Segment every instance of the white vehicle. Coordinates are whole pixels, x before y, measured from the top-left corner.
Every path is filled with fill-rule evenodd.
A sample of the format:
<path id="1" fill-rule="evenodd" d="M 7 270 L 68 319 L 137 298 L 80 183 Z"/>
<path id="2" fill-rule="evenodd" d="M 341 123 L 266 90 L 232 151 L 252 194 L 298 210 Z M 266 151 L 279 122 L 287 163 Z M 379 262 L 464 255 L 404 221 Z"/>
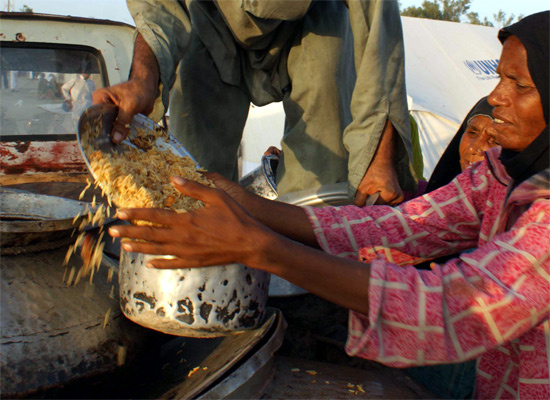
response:
<path id="1" fill-rule="evenodd" d="M 92 102 L 89 94 L 81 97 L 87 101 L 83 104 L 74 104 L 71 111 L 66 105 L 63 86 L 86 75 L 88 89 L 95 89 L 119 83 L 127 79 L 132 57 L 134 27 L 118 22 L 71 17 L 21 13 L 1 13 L 0 37 L 1 51 L 0 77 L 1 91 L 0 126 L 0 150 L 3 162 L 0 171 L 0 184 L 6 185 L 55 180 L 77 181 L 82 179 L 86 171 L 76 143 L 76 131 L 75 124 L 83 107 Z M 66 91 L 72 88 L 65 86 Z"/>

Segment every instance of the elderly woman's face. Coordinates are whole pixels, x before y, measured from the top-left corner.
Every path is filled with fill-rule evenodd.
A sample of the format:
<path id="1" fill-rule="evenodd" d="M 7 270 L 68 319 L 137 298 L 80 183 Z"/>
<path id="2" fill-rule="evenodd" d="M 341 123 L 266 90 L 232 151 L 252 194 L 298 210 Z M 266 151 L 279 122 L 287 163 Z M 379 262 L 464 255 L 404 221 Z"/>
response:
<path id="1" fill-rule="evenodd" d="M 471 119 L 462 137 L 459 145 L 460 165 L 462 172 L 470 165 L 475 162 L 483 160 L 483 152 L 497 145 L 494 137 L 494 131 L 492 127 L 492 119 L 486 116 L 478 115 Z"/>
<path id="2" fill-rule="evenodd" d="M 542 131 L 546 125 L 540 96 L 528 70 L 526 50 L 518 38 L 511 35 L 504 43 L 500 61 L 497 70 L 500 76 L 500 81 L 488 98 L 489 103 L 494 106 L 493 115 L 494 120 L 493 125 L 495 130 L 496 140 L 503 148 L 519 152 L 525 149 Z M 540 66 L 545 69 L 548 66 Z"/>

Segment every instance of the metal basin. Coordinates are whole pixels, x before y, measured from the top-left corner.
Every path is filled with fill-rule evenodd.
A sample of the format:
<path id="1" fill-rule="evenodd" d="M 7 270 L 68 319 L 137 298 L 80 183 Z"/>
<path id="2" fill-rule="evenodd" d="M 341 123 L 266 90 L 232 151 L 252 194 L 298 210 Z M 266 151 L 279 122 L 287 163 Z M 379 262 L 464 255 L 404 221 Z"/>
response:
<path id="1" fill-rule="evenodd" d="M 135 253 L 131 253 L 121 250 L 119 269 L 120 305 L 123 312 L 129 319 L 142 326 L 173 335 L 191 337 L 215 337 L 256 328 L 264 316 L 268 293 L 270 275 L 265 272 L 249 268 L 240 264 L 233 264 L 201 268 L 169 270 L 158 270 L 145 267 L 146 262 L 150 259 L 160 257 Z"/>
<path id="2" fill-rule="evenodd" d="M 347 182 L 335 184 L 325 185 L 320 188 L 288 193 L 277 198 L 277 201 L 283 202 L 299 206 L 317 206 L 315 207 L 330 205 L 335 206 L 346 205 L 350 204 L 347 191 Z M 307 293 L 306 290 L 280 277 L 273 275 L 270 282 L 269 295 L 275 297 L 293 296 Z"/>
<path id="3" fill-rule="evenodd" d="M 67 282 L 69 271 L 73 266 L 76 270 L 82 262 L 78 257 L 71 261 L 66 271 L 63 265 L 67 247 L 60 247 L 54 250 L 16 255 L 2 256 L 0 267 L 0 314 L 1 318 L 0 387 L 1 398 L 56 398 L 51 395 L 37 395 L 35 392 L 58 388 L 71 382 L 77 382 L 104 374 L 111 374 L 118 369 L 120 364 L 130 365 L 144 350 L 145 340 L 151 332 L 136 325 L 121 316 L 118 306 L 117 291 L 112 289 L 116 282 L 108 282 L 109 266 L 104 263 L 96 273 L 92 285 L 84 278 L 77 284 Z M 126 356 L 123 361 L 120 357 L 123 350 Z"/>
<path id="4" fill-rule="evenodd" d="M 260 166 L 243 177 L 239 182 L 245 189 L 265 198 L 300 206 L 313 206 L 317 207 L 330 205 L 335 206 L 347 205 L 351 203 L 348 197 L 348 182 L 326 185 L 316 189 L 309 189 L 301 191 L 288 193 L 284 195 L 278 196 L 275 180 L 278 157 L 274 155 L 270 155 L 262 157 Z M 276 297 L 293 296 L 307 293 L 306 290 L 273 274 L 270 279 L 269 296 Z"/>
<path id="5" fill-rule="evenodd" d="M 49 249 L 48 244 L 61 243 L 70 237 L 74 228 L 73 221 L 77 216 L 86 214 L 90 204 L 83 202 L 45 195 L 35 194 L 20 190 L 0 188 L 0 243 L 2 250 L 2 254 L 10 254 L 10 249 L 25 248 L 30 250 L 34 247 L 38 248 Z"/>

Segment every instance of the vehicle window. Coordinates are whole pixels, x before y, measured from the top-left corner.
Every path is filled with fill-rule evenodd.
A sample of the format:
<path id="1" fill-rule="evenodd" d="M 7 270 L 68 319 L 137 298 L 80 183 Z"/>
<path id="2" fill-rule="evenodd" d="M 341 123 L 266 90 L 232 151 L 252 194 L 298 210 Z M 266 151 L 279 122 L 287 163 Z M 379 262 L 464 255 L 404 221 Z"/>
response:
<path id="1" fill-rule="evenodd" d="M 106 81 L 99 55 L 91 51 L 72 48 L 50 48 L 26 46 L 18 47 L 2 42 L 0 69 L 1 101 L 0 106 L 0 132 L 1 136 L 42 135 L 54 135 L 75 134 L 79 116 L 92 102 L 92 91 L 103 86 Z"/>

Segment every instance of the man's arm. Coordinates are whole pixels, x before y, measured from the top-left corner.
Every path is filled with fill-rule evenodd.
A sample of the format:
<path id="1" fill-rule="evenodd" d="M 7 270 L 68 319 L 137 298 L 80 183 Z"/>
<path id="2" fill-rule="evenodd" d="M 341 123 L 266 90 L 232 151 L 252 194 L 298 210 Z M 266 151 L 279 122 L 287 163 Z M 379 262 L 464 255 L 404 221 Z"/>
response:
<path id="1" fill-rule="evenodd" d="M 93 104 L 108 103 L 112 103 L 118 106 L 119 110 L 118 115 L 113 127 L 112 138 L 115 143 L 120 143 L 128 133 L 127 125 L 129 124 L 133 116 L 138 113 L 149 114 L 153 109 L 155 100 L 158 95 L 159 71 L 159 67 L 155 55 L 147 44 L 139 32 L 135 41 L 133 58 L 129 80 L 117 85 L 100 89 L 93 93 Z"/>
<path id="2" fill-rule="evenodd" d="M 348 168 L 349 172 L 350 194 L 355 197 L 356 205 L 362 206 L 368 195 L 381 192 L 379 203 L 396 204 L 401 198 L 402 190 L 413 190 L 415 185 L 412 174 L 407 173 L 409 161 L 407 155 L 412 153 L 405 83 L 405 73 L 403 37 L 398 2 L 394 0 L 355 0 L 348 1 L 350 25 L 353 33 L 355 65 L 357 79 L 352 98 L 351 107 L 353 119 L 344 132 L 343 142 L 349 151 Z M 397 177 L 397 172 L 405 175 Z M 393 157 L 390 164 L 388 157 Z"/>
<path id="3" fill-rule="evenodd" d="M 137 34 L 135 44 L 130 76 L 128 81 L 114 87 L 97 90 L 93 97 L 93 103 L 113 103 L 119 106 L 119 115 L 113 129 L 112 138 L 114 142 L 119 142 L 127 133 L 126 125 L 130 122 L 132 117 L 137 113 L 149 114 L 155 110 L 155 119 L 160 119 L 161 107 L 156 107 L 156 99 L 161 97 L 165 110 L 168 105 L 169 91 L 175 79 L 176 68 L 185 53 L 191 38 L 191 21 L 184 3 L 177 0 L 127 0 L 127 5 L 136 25 Z"/>
<path id="4" fill-rule="evenodd" d="M 381 204 L 396 205 L 402 202 L 404 198 L 403 193 L 399 184 L 398 177 L 395 168 L 397 140 L 400 140 L 391 122 L 387 121 L 375 154 L 357 190 L 354 203 L 359 206 L 363 206 L 368 196 L 377 192 L 381 192 L 377 204 Z"/>

